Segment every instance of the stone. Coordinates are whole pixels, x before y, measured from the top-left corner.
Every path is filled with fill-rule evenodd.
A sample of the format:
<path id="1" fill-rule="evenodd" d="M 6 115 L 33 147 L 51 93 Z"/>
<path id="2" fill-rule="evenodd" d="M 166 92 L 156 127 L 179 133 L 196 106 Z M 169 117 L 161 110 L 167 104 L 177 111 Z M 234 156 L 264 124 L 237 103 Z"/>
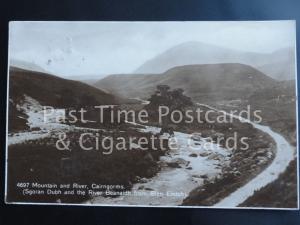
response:
<path id="1" fill-rule="evenodd" d="M 193 153 L 188 156 L 190 157 L 195 157 L 199 156 L 195 153 Z"/>

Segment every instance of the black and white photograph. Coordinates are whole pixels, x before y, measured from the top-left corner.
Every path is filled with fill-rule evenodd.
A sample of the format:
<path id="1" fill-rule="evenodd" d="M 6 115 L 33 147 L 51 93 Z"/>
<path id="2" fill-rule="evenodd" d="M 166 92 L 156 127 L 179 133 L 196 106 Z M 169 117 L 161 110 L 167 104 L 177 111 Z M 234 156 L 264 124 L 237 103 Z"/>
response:
<path id="1" fill-rule="evenodd" d="M 6 156 L 5 201 L 9 204 L 47 204 L 60 205 L 213 208 L 298 209 L 297 91 L 296 52 L 296 22 L 292 20 L 275 20 L 271 21 L 223 21 L 115 22 L 13 21 L 9 23 Z"/>

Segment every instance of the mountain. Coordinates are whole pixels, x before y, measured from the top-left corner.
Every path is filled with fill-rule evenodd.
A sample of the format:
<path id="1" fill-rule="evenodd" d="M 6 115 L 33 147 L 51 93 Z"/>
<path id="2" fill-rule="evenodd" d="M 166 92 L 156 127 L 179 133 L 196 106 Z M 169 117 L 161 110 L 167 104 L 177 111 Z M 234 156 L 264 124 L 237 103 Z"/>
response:
<path id="1" fill-rule="evenodd" d="M 97 82 L 100 79 L 106 76 L 103 74 L 82 74 L 84 75 L 80 75 L 68 76 L 67 79 L 79 81 L 87 84 L 93 86 L 93 84 Z"/>
<path id="2" fill-rule="evenodd" d="M 118 104 L 120 100 L 114 96 L 96 88 L 80 82 L 71 80 L 64 79 L 56 76 L 44 73 L 25 70 L 19 68 L 11 67 L 10 70 L 9 83 L 10 97 L 14 101 L 18 102 L 25 94 L 37 100 L 43 105 L 47 105 L 55 107 L 64 107 L 62 108 L 71 107 L 89 105 L 93 105 L 114 104 Z"/>
<path id="3" fill-rule="evenodd" d="M 250 65 L 256 68 L 260 68 L 264 73 L 273 78 L 283 80 L 295 79 L 295 51 L 291 48 L 281 49 L 272 53 L 267 54 L 265 53 L 245 52 L 199 42 L 186 42 L 169 49 L 155 57 L 147 61 L 138 68 L 138 69 L 133 72 L 138 74 L 151 73 L 162 73 L 173 67 L 194 64 L 206 64 L 229 63 L 238 63 Z M 276 64 L 276 69 L 272 66 Z"/>
<path id="4" fill-rule="evenodd" d="M 27 122 L 27 115 L 18 108 L 26 95 L 38 101 L 41 105 L 59 108 L 66 108 L 70 107 L 77 108 L 85 108 L 89 106 L 118 104 L 125 101 L 125 99 L 114 96 L 99 89 L 77 81 L 69 80 L 45 73 L 30 71 L 14 67 L 10 67 L 9 80 L 9 131 L 18 131 L 28 129 Z"/>
<path id="5" fill-rule="evenodd" d="M 274 52 L 269 55 L 270 61 L 264 64 L 261 63 L 257 68 L 266 74 L 270 75 L 271 74 L 273 78 L 280 80 L 291 80 L 295 79 L 295 53 L 293 49 L 285 48 L 287 49 L 282 49 Z"/>
<path id="6" fill-rule="evenodd" d="M 10 62 L 10 67 L 14 67 L 15 69 L 17 68 L 30 71 L 33 71 L 45 73 L 48 72 L 41 67 L 32 62 L 31 64 L 31 62 L 23 61 L 24 60 L 11 59 Z"/>
<path id="7" fill-rule="evenodd" d="M 247 98 L 257 90 L 267 88 L 273 87 L 277 82 L 273 79 L 267 76 L 258 70 L 248 65 L 233 63 L 227 63 L 223 64 L 214 64 L 192 65 L 178 66 L 160 74 L 129 74 L 111 75 L 97 82 L 95 86 L 115 94 L 132 98 L 148 98 L 155 90 L 157 85 L 164 84 L 168 85 L 172 88 L 182 88 L 186 94 L 194 99 L 200 99 L 204 100 L 213 99 L 226 99 Z"/>

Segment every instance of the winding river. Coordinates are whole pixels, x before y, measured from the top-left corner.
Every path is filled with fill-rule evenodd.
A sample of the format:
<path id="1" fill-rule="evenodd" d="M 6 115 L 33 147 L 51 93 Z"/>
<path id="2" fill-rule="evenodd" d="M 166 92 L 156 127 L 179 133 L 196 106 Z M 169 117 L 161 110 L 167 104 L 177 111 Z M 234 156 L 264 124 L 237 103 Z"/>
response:
<path id="1" fill-rule="evenodd" d="M 281 135 L 273 131 L 270 127 L 258 124 L 235 115 L 227 113 L 227 115 L 231 116 L 240 120 L 246 121 L 251 124 L 256 128 L 270 135 L 274 140 L 276 144 L 277 148 L 276 155 L 271 164 L 257 176 L 243 186 L 238 189 L 226 197 L 216 204 L 215 203 L 214 207 L 235 207 L 244 202 L 248 198 L 253 195 L 255 191 L 263 187 L 277 179 L 281 173 L 285 171 L 289 164 L 295 157 L 296 153 L 294 147 L 290 145 L 286 139 Z M 219 110 L 210 106 L 203 104 L 198 104 L 199 106 L 203 106 L 208 108 L 212 110 L 219 111 Z"/>

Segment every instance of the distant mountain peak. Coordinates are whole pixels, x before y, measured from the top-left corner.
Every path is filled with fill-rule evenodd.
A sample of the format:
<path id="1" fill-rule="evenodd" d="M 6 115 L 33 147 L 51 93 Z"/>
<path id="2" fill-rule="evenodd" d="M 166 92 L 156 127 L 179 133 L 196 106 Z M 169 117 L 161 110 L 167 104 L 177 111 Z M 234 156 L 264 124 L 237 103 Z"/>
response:
<path id="1" fill-rule="evenodd" d="M 10 62 L 10 66 L 15 68 L 27 70 L 29 71 L 40 72 L 46 73 L 47 71 L 33 62 L 24 61 L 24 60 L 15 59 L 11 59 Z"/>
<path id="2" fill-rule="evenodd" d="M 145 62 L 133 72 L 137 74 L 160 74 L 172 68 L 179 66 L 197 64 L 210 64 L 233 63 L 239 63 L 252 66 L 259 69 L 267 75 L 278 80 L 285 80 L 294 79 L 295 75 L 295 65 L 294 48 L 288 48 L 280 49 L 271 53 L 259 53 L 242 51 L 205 43 L 197 41 L 188 41 L 172 47 Z M 274 65 L 276 65 L 276 70 L 274 70 Z"/>

